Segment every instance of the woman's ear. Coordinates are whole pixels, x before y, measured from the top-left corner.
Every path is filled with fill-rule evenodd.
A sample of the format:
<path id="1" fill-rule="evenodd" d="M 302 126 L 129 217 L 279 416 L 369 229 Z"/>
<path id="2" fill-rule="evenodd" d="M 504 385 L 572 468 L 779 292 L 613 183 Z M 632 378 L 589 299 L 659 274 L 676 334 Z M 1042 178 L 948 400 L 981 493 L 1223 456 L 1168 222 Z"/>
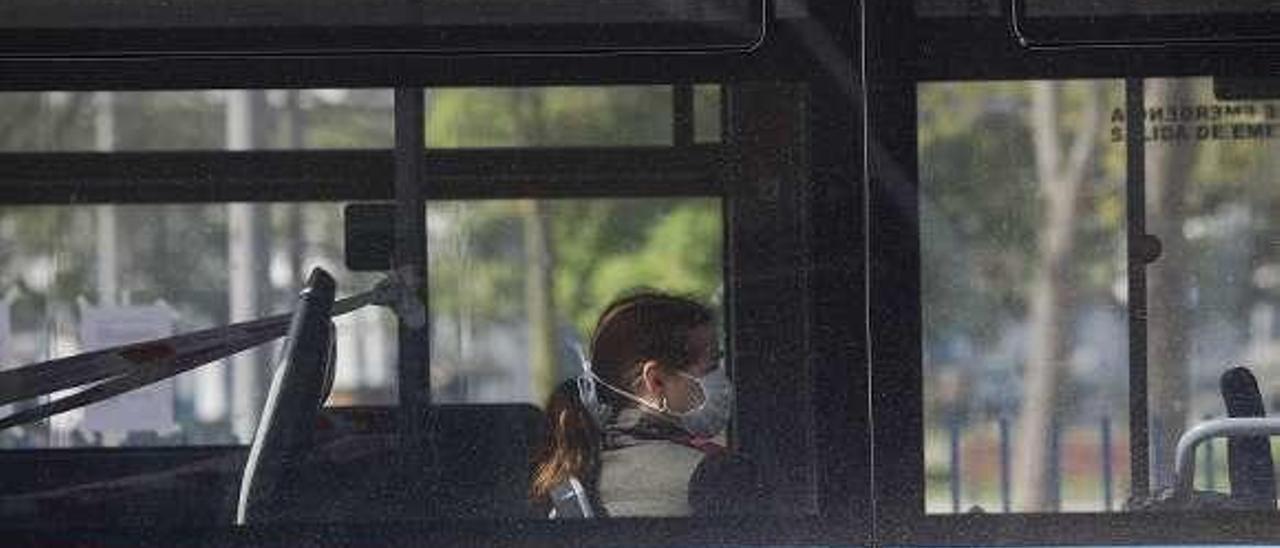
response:
<path id="1" fill-rule="evenodd" d="M 664 395 L 665 381 L 663 377 L 661 368 L 658 362 L 654 360 L 648 360 L 641 364 L 641 380 L 644 397 Z"/>

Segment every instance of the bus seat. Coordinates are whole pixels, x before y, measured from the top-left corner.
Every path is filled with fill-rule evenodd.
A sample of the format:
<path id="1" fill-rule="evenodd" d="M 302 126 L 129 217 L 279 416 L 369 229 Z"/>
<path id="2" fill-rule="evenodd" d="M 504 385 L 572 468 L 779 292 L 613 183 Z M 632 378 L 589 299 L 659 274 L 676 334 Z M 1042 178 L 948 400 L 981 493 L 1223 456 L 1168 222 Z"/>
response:
<path id="1" fill-rule="evenodd" d="M 1227 450 L 1231 498 L 1245 505 L 1268 509 L 1275 509 L 1276 499 L 1275 473 L 1269 438 L 1265 436 L 1229 438 Z M 1228 416 L 1233 418 L 1266 417 L 1265 405 L 1254 375 L 1246 367 L 1237 367 L 1224 372 L 1220 378 L 1220 388 Z"/>
<path id="2" fill-rule="evenodd" d="M 534 517 L 534 510 L 528 499 L 533 456 L 541 436 L 541 410 L 529 404 L 461 404 L 432 406 L 428 418 L 435 460 L 438 464 L 432 477 L 430 515 L 437 517 L 468 518 L 493 518 Z"/>
<path id="3" fill-rule="evenodd" d="M 423 447 L 403 446 L 396 431 L 396 408 L 328 409 L 323 412 L 359 424 L 358 430 L 332 436 L 327 440 L 320 440 L 297 469 L 296 498 L 290 505 L 287 520 L 298 522 L 343 522 L 350 523 L 405 522 L 443 518 L 479 519 L 535 517 L 528 496 L 532 459 L 542 424 L 540 410 L 528 404 L 463 404 L 432 406 L 423 418 L 430 434 Z M 404 458 L 404 450 L 421 451 L 424 458 Z M 423 464 L 420 470 L 403 470 L 404 464 Z"/>
<path id="4" fill-rule="evenodd" d="M 312 272 L 296 303 L 291 322 L 257 427 L 241 479 L 236 516 L 236 525 L 278 521 L 290 505 L 290 492 L 297 492 L 291 483 L 312 445 L 319 410 L 332 383 L 333 373 L 332 355 L 334 342 L 330 312 L 334 301 L 335 285 L 333 278 L 322 269 L 316 268 Z"/>

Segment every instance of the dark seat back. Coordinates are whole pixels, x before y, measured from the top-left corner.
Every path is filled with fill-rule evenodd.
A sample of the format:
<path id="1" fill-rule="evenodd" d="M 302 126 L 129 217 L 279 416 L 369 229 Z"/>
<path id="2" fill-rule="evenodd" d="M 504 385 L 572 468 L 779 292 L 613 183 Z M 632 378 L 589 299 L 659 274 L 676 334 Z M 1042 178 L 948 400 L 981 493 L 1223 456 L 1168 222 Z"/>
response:
<path id="1" fill-rule="evenodd" d="M 1276 501 L 1275 475 L 1270 440 L 1267 436 L 1232 438 L 1228 439 L 1228 461 L 1232 500 L 1250 506 L 1274 510 Z M 1266 417 L 1265 406 L 1255 376 L 1245 367 L 1236 367 L 1223 373 L 1220 379 L 1220 388 L 1229 417 Z"/>
<path id="2" fill-rule="evenodd" d="M 290 504 L 297 473 L 313 443 L 318 412 L 332 383 L 333 372 L 332 355 L 333 335 L 330 317 L 335 291 L 334 281 L 323 269 L 314 269 L 295 306 L 291 322 L 258 424 L 241 480 L 236 517 L 237 525 L 276 521 L 286 514 Z"/>
<path id="3" fill-rule="evenodd" d="M 430 513 L 435 517 L 464 518 L 492 518 L 533 517 L 534 512 L 529 500 L 532 460 L 541 438 L 541 410 L 529 404 L 470 404 L 433 406 L 428 418 L 435 460 L 437 464 L 433 479 Z"/>
<path id="4" fill-rule="evenodd" d="M 533 517 L 535 513 L 528 499 L 532 456 L 541 438 L 541 410 L 526 404 L 433 405 L 423 420 L 429 435 L 425 446 L 406 444 L 397 431 L 397 409 L 392 407 L 336 408 L 322 412 L 334 431 L 322 436 L 296 479 L 298 499 L 290 508 L 289 520 L 311 522 L 410 522 L 437 518 L 480 519 Z"/>

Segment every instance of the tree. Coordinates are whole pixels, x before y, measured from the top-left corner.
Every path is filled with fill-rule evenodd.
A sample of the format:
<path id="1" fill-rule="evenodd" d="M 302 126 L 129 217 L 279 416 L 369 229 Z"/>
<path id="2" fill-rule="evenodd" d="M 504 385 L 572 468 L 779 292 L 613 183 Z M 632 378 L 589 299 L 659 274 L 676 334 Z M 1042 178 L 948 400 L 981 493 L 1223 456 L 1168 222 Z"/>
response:
<path id="1" fill-rule="evenodd" d="M 1023 380 L 1024 395 L 1018 431 L 1020 440 L 1015 458 L 1017 508 L 1037 511 L 1056 510 L 1057 495 L 1051 476 L 1055 456 L 1050 453 L 1062 406 L 1061 388 L 1071 348 L 1071 323 L 1074 316 L 1073 277 L 1076 272 L 1072 254 L 1075 249 L 1081 188 L 1097 156 L 1103 116 L 1101 85 L 1089 83 L 1081 115 L 1082 124 L 1069 133 L 1061 122 L 1063 83 L 1042 81 L 1031 83 L 1030 127 L 1034 142 L 1036 172 L 1044 205 L 1043 227 L 1039 234 L 1039 256 L 1030 294 L 1030 348 Z"/>
<path id="2" fill-rule="evenodd" d="M 577 366 L 562 360 L 564 329 L 572 325 L 584 338 L 605 302 L 638 285 L 711 296 L 719 284 L 720 227 L 717 204 L 711 200 L 600 199 L 596 200 L 497 201 L 433 206 L 432 262 L 433 310 L 453 314 L 472 329 L 498 325 L 503 319 L 523 316 L 536 401 L 549 392 L 563 371 Z M 639 87 L 577 88 L 455 89 L 433 90 L 428 123 L 428 147 L 595 146 L 669 143 L 671 135 L 670 88 Z"/>

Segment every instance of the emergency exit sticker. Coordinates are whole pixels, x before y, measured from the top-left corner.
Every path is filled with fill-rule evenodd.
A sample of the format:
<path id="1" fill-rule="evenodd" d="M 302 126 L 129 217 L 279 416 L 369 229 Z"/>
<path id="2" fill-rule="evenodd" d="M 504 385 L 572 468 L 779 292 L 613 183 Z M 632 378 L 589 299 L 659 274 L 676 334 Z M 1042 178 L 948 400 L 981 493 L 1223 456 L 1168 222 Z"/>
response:
<path id="1" fill-rule="evenodd" d="M 1144 110 L 1143 142 L 1257 141 L 1280 138 L 1280 104 L 1266 103 L 1209 103 L 1205 104 L 1171 105 L 1150 105 Z M 1115 108 L 1110 115 L 1110 139 L 1114 144 L 1125 141 L 1127 113 L 1123 108 Z"/>

